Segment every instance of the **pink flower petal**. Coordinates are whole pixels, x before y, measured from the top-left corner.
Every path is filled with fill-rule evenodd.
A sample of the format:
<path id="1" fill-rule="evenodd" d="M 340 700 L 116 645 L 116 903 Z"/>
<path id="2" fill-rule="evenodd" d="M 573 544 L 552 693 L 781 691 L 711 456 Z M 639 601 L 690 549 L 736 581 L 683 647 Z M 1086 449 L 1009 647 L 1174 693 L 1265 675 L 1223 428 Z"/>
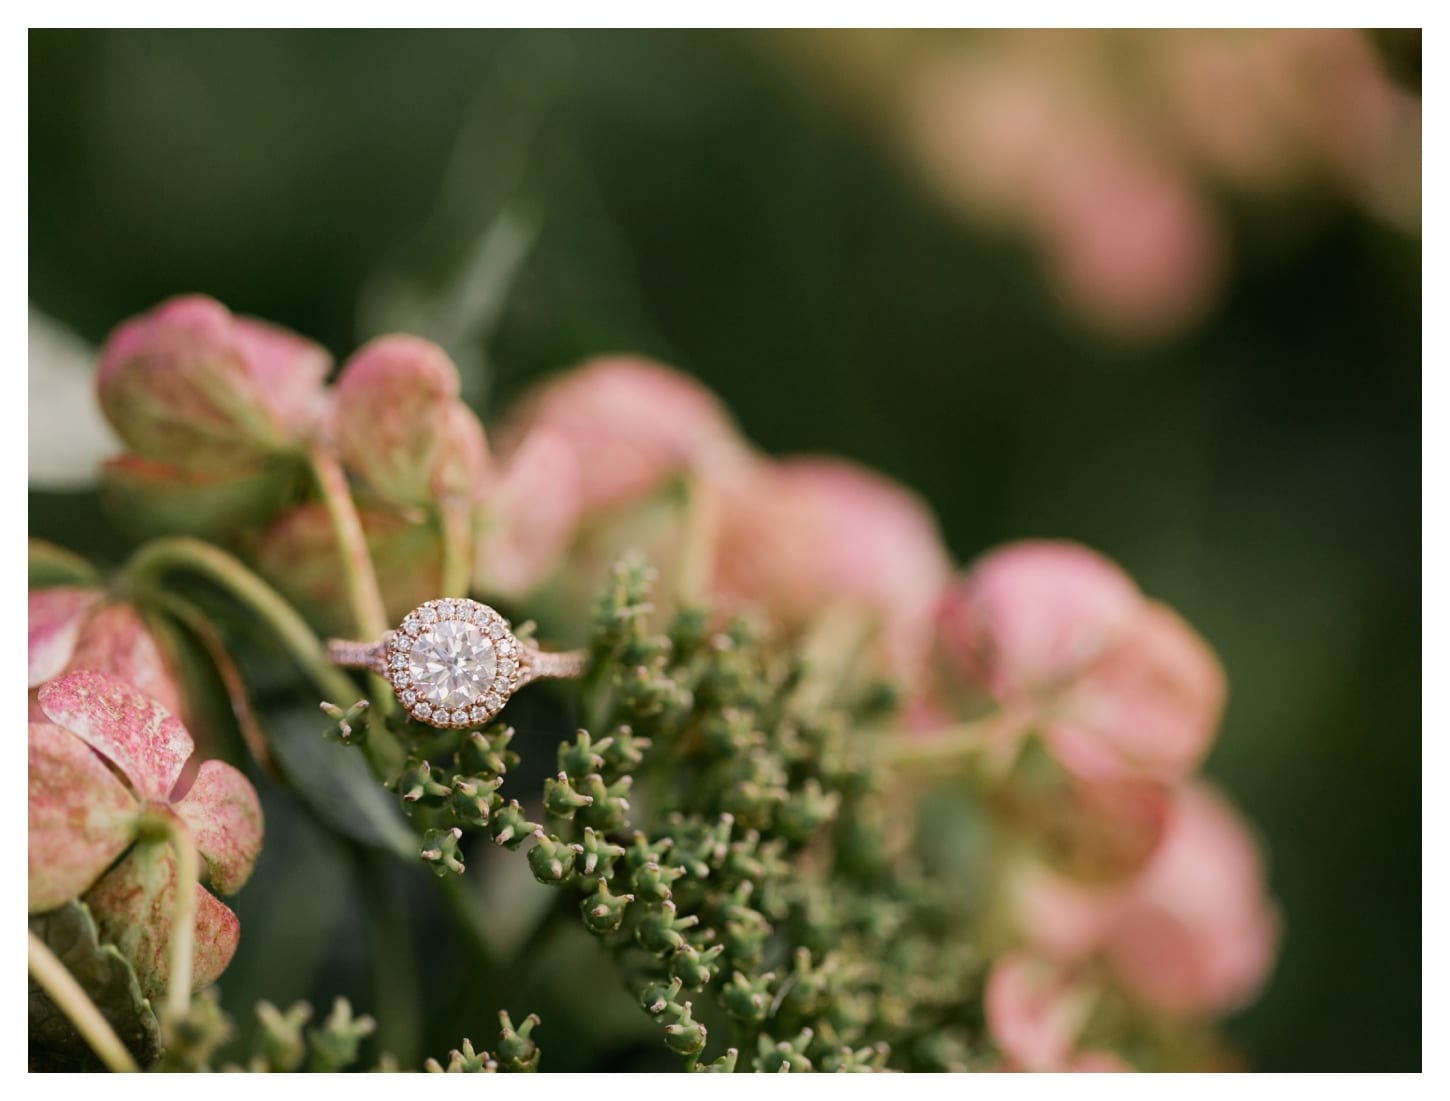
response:
<path id="1" fill-rule="evenodd" d="M 716 558 L 716 590 L 725 599 L 761 606 L 779 620 L 795 627 L 813 619 L 829 607 L 848 603 L 869 612 L 877 624 L 885 666 L 907 681 L 923 674 L 935 608 L 949 576 L 949 562 L 933 512 L 915 493 L 877 473 L 846 460 L 822 457 L 796 457 L 773 463 L 757 463 L 751 475 L 722 487 L 722 514 Z"/>
<path id="2" fill-rule="evenodd" d="M 483 592 L 508 597 L 521 597 L 546 578 L 556 568 L 574 536 L 580 513 L 580 478 L 575 453 L 568 440 L 545 430 L 532 432 L 517 449 L 488 493 L 475 546 L 474 584 Z"/>
<path id="3" fill-rule="evenodd" d="M 1126 1073 L 1133 1072 L 1134 1068 L 1120 1056 L 1113 1052 L 1101 1050 L 1083 1051 L 1075 1056 L 1065 1069 L 1072 1073 Z"/>
<path id="4" fill-rule="evenodd" d="M 34 687 L 62 672 L 69 663 L 76 639 L 89 611 L 102 599 L 103 594 L 97 589 L 67 586 L 31 590 L 28 600 L 29 633 L 28 648 L 28 685 Z"/>
<path id="5" fill-rule="evenodd" d="M 1048 730 L 1053 755 L 1078 776 L 1104 778 L 1146 775 L 1173 781 L 1191 772 L 1207 753 L 1221 717 L 1226 695 L 1226 678 L 1220 663 L 1203 639 L 1167 606 L 1150 601 L 1134 620 L 1131 626 L 1073 688 L 1062 706 L 1063 718 Z"/>
<path id="6" fill-rule="evenodd" d="M 211 885 L 219 894 L 230 895 L 240 889 L 250 875 L 262 845 L 263 823 L 261 808 L 254 788 L 242 773 L 225 762 L 211 759 L 203 763 L 190 790 L 174 809 L 190 829 L 198 849 L 208 866 Z"/>
<path id="7" fill-rule="evenodd" d="M 51 909 L 82 894 L 131 842 L 139 804 L 87 744 L 69 732 L 48 723 L 29 724 L 29 910 L 34 913 Z"/>
<path id="8" fill-rule="evenodd" d="M 1187 1016 L 1217 1014 L 1240 1007 L 1258 992 L 1271 970 L 1279 938 L 1279 916 L 1265 892 L 1263 862 L 1256 840 L 1232 806 L 1212 788 L 1198 781 L 1181 791 L 1162 846 L 1131 892 L 1108 946 L 1108 958 L 1122 986 L 1140 1000 L 1164 1013 Z"/>
<path id="9" fill-rule="evenodd" d="M 182 691 L 172 670 L 138 611 L 130 604 L 114 603 L 101 608 L 84 624 L 67 668 L 91 670 L 113 674 L 156 702 L 173 714 L 181 714 L 183 707 Z"/>
<path id="10" fill-rule="evenodd" d="M 443 350 L 429 341 L 409 336 L 384 336 L 370 342 L 348 359 L 334 388 L 334 431 L 343 463 L 387 501 L 418 502 L 429 498 L 435 463 L 441 444 L 440 423 L 457 405 L 460 383 L 456 368 Z"/>
<path id="11" fill-rule="evenodd" d="M 331 356 L 323 347 L 284 328 L 253 318 L 238 316 L 233 318 L 231 337 L 252 375 L 258 382 L 269 407 L 277 419 L 290 434 L 299 437 L 317 418 L 323 385 L 331 366 Z"/>
<path id="12" fill-rule="evenodd" d="M 165 802 L 193 749 L 193 741 L 183 725 L 162 706 L 113 675 L 83 669 L 64 675 L 40 688 L 40 705 L 52 721 L 71 731 L 117 765 L 143 800 Z"/>
<path id="13" fill-rule="evenodd" d="M 565 440 L 576 454 L 580 480 L 580 507 L 586 515 L 644 497 L 680 470 L 709 471 L 738 464 L 748 453 L 724 407 L 714 395 L 690 377 L 644 357 L 611 356 L 594 359 L 531 390 L 512 408 L 504 432 L 506 450 L 515 450 L 532 431 L 550 431 Z"/>
<path id="14" fill-rule="evenodd" d="M 1027 541 L 1010 544 L 981 557 L 943 599 L 938 620 L 939 638 L 949 664 L 959 678 L 982 687 L 1001 703 L 1014 704 L 1055 692 L 1093 661 L 1132 622 L 1143 601 L 1131 579 L 1110 561 L 1081 545 L 1056 541 Z"/>
<path id="15" fill-rule="evenodd" d="M 1091 1005 L 1085 988 L 1079 986 L 1067 970 L 1023 953 L 1013 953 L 997 958 L 988 977 L 984 1001 L 988 1030 L 1006 1058 L 1017 1068 L 1032 1071 L 1060 1070 L 1066 1065 Z"/>
<path id="16" fill-rule="evenodd" d="M 175 913 L 176 871 L 174 856 L 165 841 L 141 842 L 83 898 L 96 917 L 102 940 L 115 945 L 134 966 L 143 994 L 155 1001 L 166 991 L 170 972 L 170 945 Z M 213 983 L 227 967 L 236 951 L 241 929 L 234 913 L 199 884 L 192 887 L 197 893 L 192 989 L 197 991 Z"/>
<path id="17" fill-rule="evenodd" d="M 111 335 L 102 351 L 97 386 L 102 409 L 117 432 L 138 455 L 201 470 L 222 470 L 257 460 L 288 445 L 290 439 L 272 408 L 266 389 L 252 371 L 235 339 L 233 318 L 222 304 L 202 296 L 187 296 L 168 301 L 149 313 L 130 320 Z"/>

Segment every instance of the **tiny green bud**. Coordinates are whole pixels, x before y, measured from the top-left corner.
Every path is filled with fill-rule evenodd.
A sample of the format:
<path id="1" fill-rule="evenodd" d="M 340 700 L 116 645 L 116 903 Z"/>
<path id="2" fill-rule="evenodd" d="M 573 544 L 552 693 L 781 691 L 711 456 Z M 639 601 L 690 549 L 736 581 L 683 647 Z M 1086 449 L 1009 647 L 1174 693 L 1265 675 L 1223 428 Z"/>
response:
<path id="1" fill-rule="evenodd" d="M 527 857 L 531 870 L 538 881 L 547 885 L 563 884 L 573 878 L 576 855 L 583 849 L 579 845 L 566 843 L 555 836 L 547 835 L 540 828 L 534 835 L 537 844 L 529 850 Z"/>
<path id="2" fill-rule="evenodd" d="M 531 1038 L 531 1033 L 540 1023 L 540 1017 L 531 1013 L 515 1031 L 508 1012 L 501 1011 L 499 1015 L 500 1025 L 500 1036 L 498 1044 L 498 1062 L 501 1069 L 517 1072 L 533 1072 L 537 1070 L 540 1057 L 540 1050 Z"/>
<path id="3" fill-rule="evenodd" d="M 581 911 L 585 925 L 593 933 L 603 935 L 618 930 L 622 924 L 628 904 L 636 899 L 633 894 L 615 895 L 610 892 L 606 879 L 601 877 L 597 881 L 597 890 L 581 901 Z"/>
<path id="4" fill-rule="evenodd" d="M 433 867 L 434 872 L 441 877 L 447 875 L 450 870 L 456 874 L 462 874 L 466 867 L 458 856 L 458 845 L 462 838 L 462 830 L 457 827 L 442 829 L 430 829 L 425 833 L 420 856 Z"/>
<path id="5" fill-rule="evenodd" d="M 528 820 L 517 800 L 510 800 L 509 803 L 493 811 L 490 818 L 490 830 L 496 844 L 515 850 L 525 841 L 542 827 Z"/>
<path id="6" fill-rule="evenodd" d="M 575 811 L 582 807 L 587 807 L 593 803 L 593 797 L 577 792 L 566 773 L 560 772 L 556 778 L 545 781 L 544 802 L 546 811 L 554 817 L 567 820 L 573 818 Z"/>

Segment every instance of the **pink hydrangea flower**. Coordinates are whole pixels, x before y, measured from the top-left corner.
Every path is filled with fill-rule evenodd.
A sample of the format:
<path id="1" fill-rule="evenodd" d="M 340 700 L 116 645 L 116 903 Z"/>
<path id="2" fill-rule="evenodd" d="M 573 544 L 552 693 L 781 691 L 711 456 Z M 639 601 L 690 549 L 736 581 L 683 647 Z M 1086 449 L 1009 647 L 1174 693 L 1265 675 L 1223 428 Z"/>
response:
<path id="1" fill-rule="evenodd" d="M 1138 1000 L 1166 1014 L 1185 1016 L 1217 1015 L 1244 1006 L 1258 994 L 1272 969 L 1280 936 L 1280 914 L 1264 892 L 1265 873 L 1259 847 L 1247 824 L 1222 795 L 1204 783 L 1193 783 L 1180 792 L 1162 845 L 1130 890 L 1106 943 L 1106 956 L 1120 984 Z"/>
<path id="2" fill-rule="evenodd" d="M 1144 598 L 1126 574 L 1100 555 L 1070 542 L 1030 541 L 1011 544 L 986 555 L 947 591 L 938 610 L 938 639 L 950 682 L 976 690 L 1023 717 L 1025 726 L 1042 732 L 1055 759 L 1085 780 L 1151 778 L 1172 782 L 1190 773 L 1206 754 L 1220 719 L 1226 693 L 1225 673 L 1211 649 L 1174 611 Z"/>
<path id="3" fill-rule="evenodd" d="M 1138 876 L 1117 887 L 1095 887 L 1072 881 L 1037 864 L 1016 869 L 1008 888 L 1017 919 L 1034 951 L 1066 965 L 1097 957 L 1105 959 L 1119 986 L 1139 1002 L 1170 1016 L 1207 1017 L 1242 1007 L 1257 994 L 1271 971 L 1279 939 L 1280 919 L 1265 891 L 1263 862 L 1257 842 L 1240 816 L 1218 792 L 1197 780 L 1177 791 L 1161 843 Z"/>
<path id="4" fill-rule="evenodd" d="M 987 1028 L 1006 1061 L 1006 1069 L 1032 1071 L 1054 1071 L 1068 1069 L 1082 1029 L 1092 1008 L 1095 992 L 1068 969 L 1023 952 L 1012 952 L 995 959 L 988 976 L 984 999 Z"/>
<path id="5" fill-rule="evenodd" d="M 802 626 L 830 607 L 846 603 L 868 611 L 878 622 L 887 667 L 911 680 L 923 674 L 935 607 L 949 576 L 950 565 L 934 515 L 917 495 L 883 476 L 843 459 L 801 457 L 756 464 L 750 476 L 730 488 L 725 494 L 715 561 L 715 592 L 729 602 L 759 606 L 787 625 Z"/>
<path id="6" fill-rule="evenodd" d="M 134 454 L 185 469 L 222 471 L 249 464 L 292 445 L 310 430 L 331 359 L 321 347 L 274 325 L 234 315 L 213 299 L 197 295 L 174 298 L 123 324 L 110 337 L 102 351 L 97 386 L 102 410 Z"/>
<path id="7" fill-rule="evenodd" d="M 263 824 L 257 794 L 242 773 L 216 759 L 202 763 L 189 785 L 178 783 L 194 747 L 189 733 L 165 707 L 112 675 L 82 669 L 46 683 L 38 696 L 47 721 L 29 724 L 29 911 L 41 913 L 80 896 L 94 913 L 104 940 L 115 945 L 133 963 L 144 993 L 153 998 L 166 988 L 170 967 L 168 950 L 176 887 L 176 864 L 164 830 L 175 827 L 188 831 L 206 865 L 211 887 L 222 894 L 234 894 L 248 879 L 262 844 Z M 233 912 L 198 883 L 193 984 L 197 990 L 217 979 L 236 950 L 240 927 Z"/>
<path id="8" fill-rule="evenodd" d="M 579 505 L 586 516 L 638 500 L 681 471 L 712 474 L 747 462 L 750 453 L 720 401 L 692 378 L 643 357 L 612 356 L 593 359 L 529 391 L 513 406 L 503 428 L 504 452 L 513 452 L 531 431 L 549 431 L 574 451 L 579 478 Z"/>
<path id="9" fill-rule="evenodd" d="M 398 503 L 419 503 L 444 497 L 471 498 L 489 472 L 489 452 L 481 424 L 460 398 L 460 381 L 456 367 L 440 347 L 424 339 L 403 335 L 377 337 L 355 353 L 344 366 L 333 390 L 332 425 L 338 452 L 345 466 L 383 500 Z"/>
<path id="10" fill-rule="evenodd" d="M 183 696 L 172 667 L 138 611 L 132 605 L 108 600 L 102 590 L 88 587 L 63 586 L 33 590 L 29 595 L 28 683 L 31 690 L 31 720 L 44 719 L 35 692 L 41 685 L 68 670 L 86 668 L 114 674 L 174 713 L 183 711 Z"/>

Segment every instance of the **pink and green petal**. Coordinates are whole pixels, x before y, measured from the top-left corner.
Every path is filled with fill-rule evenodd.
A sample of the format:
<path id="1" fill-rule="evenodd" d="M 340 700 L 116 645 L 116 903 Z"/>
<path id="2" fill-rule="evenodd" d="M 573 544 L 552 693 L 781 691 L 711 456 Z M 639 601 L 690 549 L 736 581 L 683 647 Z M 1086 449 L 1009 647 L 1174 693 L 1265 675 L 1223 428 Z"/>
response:
<path id="1" fill-rule="evenodd" d="M 54 908 L 82 894 L 131 843 L 139 806 L 129 791 L 118 781 L 102 760 L 81 740 L 62 728 L 46 723 L 29 724 L 29 874 L 28 909 L 35 913 Z"/>
<path id="2" fill-rule="evenodd" d="M 114 603 L 101 608 L 86 623 L 78 638 L 68 668 L 86 669 L 113 674 L 175 714 L 182 711 L 182 693 L 173 671 L 168 665 L 147 625 L 136 608 L 126 603 Z"/>
<path id="3" fill-rule="evenodd" d="M 176 871 L 173 855 L 166 841 L 149 841 L 139 844 L 83 898 L 96 917 L 102 941 L 114 944 L 134 967 L 143 993 L 154 1000 L 165 993 L 170 973 L 170 943 L 175 911 Z M 197 991 L 213 983 L 227 967 L 236 951 L 240 930 L 236 915 L 199 884 L 192 887 L 197 893 L 192 989 Z"/>
<path id="4" fill-rule="evenodd" d="M 254 788 L 241 772 L 225 762 L 211 760 L 202 764 L 190 791 L 173 808 L 190 829 L 198 849 L 208 866 L 212 888 L 222 894 L 229 895 L 240 889 L 250 875 L 262 845 L 263 821 L 259 801 Z"/>
<path id="5" fill-rule="evenodd" d="M 347 361 L 334 387 L 335 435 L 343 463 L 380 496 L 392 502 L 420 502 L 429 499 L 433 472 L 440 445 L 440 421 L 458 399 L 460 382 L 456 368 L 441 347 L 415 336 L 382 336 L 363 347 Z"/>
<path id="6" fill-rule="evenodd" d="M 113 675 L 91 670 L 78 670 L 51 681 L 40 690 L 40 703 L 50 720 L 71 731 L 118 766 L 143 800 L 165 802 L 193 749 L 193 741 L 183 725 L 165 707 Z"/>
<path id="7" fill-rule="evenodd" d="M 103 598 L 100 590 L 84 587 L 60 586 L 31 591 L 28 600 L 28 685 L 34 687 L 60 674 L 69 664 L 76 640 L 89 612 Z"/>

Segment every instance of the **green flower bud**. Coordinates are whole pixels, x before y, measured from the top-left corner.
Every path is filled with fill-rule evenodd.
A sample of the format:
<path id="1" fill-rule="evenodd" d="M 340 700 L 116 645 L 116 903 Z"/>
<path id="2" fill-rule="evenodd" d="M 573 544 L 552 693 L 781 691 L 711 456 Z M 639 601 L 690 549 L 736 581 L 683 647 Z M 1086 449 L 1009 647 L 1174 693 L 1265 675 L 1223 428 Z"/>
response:
<path id="1" fill-rule="evenodd" d="M 541 1052 L 530 1035 L 540 1023 L 540 1017 L 531 1013 L 515 1031 L 508 1012 L 501 1011 L 499 1015 L 500 1025 L 500 1036 L 498 1044 L 498 1060 L 502 1069 L 517 1072 L 533 1072 L 537 1070 Z"/>
<path id="2" fill-rule="evenodd" d="M 458 846 L 463 836 L 461 828 L 454 827 L 446 829 L 430 829 L 425 833 L 420 857 L 431 865 L 435 873 L 441 877 L 447 875 L 450 870 L 456 874 L 462 874 L 466 868 L 458 855 Z"/>
<path id="3" fill-rule="evenodd" d="M 629 903 L 635 900 L 634 894 L 615 895 L 610 892 L 606 879 L 601 877 L 597 881 L 597 890 L 581 901 L 581 912 L 586 928 L 598 935 L 604 935 L 618 930 L 622 923 Z"/>
<path id="4" fill-rule="evenodd" d="M 567 774 L 561 771 L 557 777 L 546 781 L 544 791 L 544 803 L 546 811 L 554 817 L 567 820 L 572 819 L 576 810 L 591 805 L 593 801 L 591 796 L 583 795 L 576 791 Z"/>
<path id="5" fill-rule="evenodd" d="M 576 844 L 569 844 L 554 836 L 547 835 L 540 829 L 535 833 L 536 845 L 529 850 L 527 858 L 531 869 L 536 879 L 545 885 L 556 885 L 568 882 L 574 875 L 575 860 L 582 847 Z"/>
<path id="6" fill-rule="evenodd" d="M 491 815 L 489 828 L 496 844 L 515 850 L 526 840 L 540 829 L 539 825 L 528 820 L 517 800 L 510 800 L 508 804 L 494 810 Z"/>

